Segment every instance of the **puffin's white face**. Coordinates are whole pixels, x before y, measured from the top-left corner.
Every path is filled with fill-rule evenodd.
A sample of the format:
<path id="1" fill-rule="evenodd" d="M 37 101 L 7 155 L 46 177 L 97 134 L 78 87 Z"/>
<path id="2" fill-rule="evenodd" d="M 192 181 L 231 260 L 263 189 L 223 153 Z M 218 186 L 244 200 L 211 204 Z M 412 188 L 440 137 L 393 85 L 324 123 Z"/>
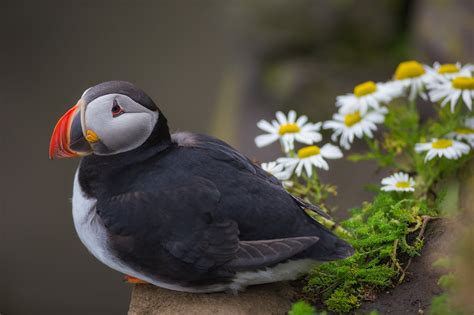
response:
<path id="1" fill-rule="evenodd" d="M 102 155 L 107 155 L 119 153 L 135 149 L 144 143 L 151 134 L 158 119 L 158 111 L 153 111 L 139 104 L 126 95 L 120 94 L 108 94 L 99 97 L 84 105 L 81 114 L 81 118 L 82 130 L 86 139 L 91 146 L 95 154 Z"/>
<path id="2" fill-rule="evenodd" d="M 138 148 L 147 141 L 155 130 L 160 130 L 158 137 L 169 138 L 169 134 L 165 116 L 160 117 L 161 113 L 153 101 L 140 89 L 127 81 L 107 81 L 94 86 L 85 91 L 77 103 L 60 118 L 54 129 L 51 140 L 49 154 L 52 159 L 87 155 L 93 153 L 99 155 L 111 155 L 128 151 Z"/>

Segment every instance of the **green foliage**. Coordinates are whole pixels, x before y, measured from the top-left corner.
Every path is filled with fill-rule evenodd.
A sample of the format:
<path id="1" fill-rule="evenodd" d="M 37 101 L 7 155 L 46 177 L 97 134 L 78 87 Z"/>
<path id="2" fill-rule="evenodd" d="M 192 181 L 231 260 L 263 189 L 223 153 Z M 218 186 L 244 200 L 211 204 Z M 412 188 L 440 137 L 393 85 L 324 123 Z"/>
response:
<path id="1" fill-rule="evenodd" d="M 321 298 L 330 311 L 345 313 L 357 307 L 362 299 L 376 290 L 392 285 L 404 272 L 398 257 L 403 254 L 408 257 L 418 255 L 422 246 L 422 240 L 416 238 L 410 242 L 406 240 L 408 235 L 416 232 L 421 228 L 422 216 L 432 214 L 433 210 L 429 208 L 427 202 L 414 199 L 407 195 L 392 193 L 380 192 L 372 203 L 366 203 L 363 207 L 352 209 L 350 218 L 340 224 L 353 235 L 350 240 L 356 251 L 352 257 L 344 260 L 325 263 L 312 270 L 308 278 L 308 283 L 303 291 L 312 299 Z"/>
<path id="2" fill-rule="evenodd" d="M 377 194 L 371 203 L 366 203 L 361 207 L 350 210 L 351 217 L 339 225 L 315 215 L 311 215 L 349 241 L 355 249 L 355 255 L 342 261 L 327 262 L 313 269 L 307 278 L 308 282 L 303 290 L 309 300 L 321 300 L 331 312 L 346 313 L 358 307 L 363 299 L 372 299 L 379 290 L 403 282 L 408 262 L 412 257 L 419 255 L 423 246 L 423 232 L 428 219 L 441 215 L 440 209 L 456 208 L 459 185 L 442 181 L 455 175 L 473 155 L 472 151 L 456 160 L 443 157 L 437 157 L 425 162 L 426 153 L 416 153 L 416 144 L 431 141 L 435 138 L 447 137 L 449 133 L 462 126 L 464 120 L 467 116 L 465 106 L 457 105 L 453 114 L 449 106 L 434 105 L 438 117 L 421 121 L 415 101 L 409 102 L 398 99 L 388 105 L 389 111 L 385 117 L 383 134 L 376 137 L 364 137 L 368 148 L 367 152 L 348 155 L 348 159 L 354 162 L 368 160 L 375 161 L 380 168 L 392 171 L 404 171 L 415 179 L 415 192 L 383 192 L 371 185 L 369 189 Z M 327 197 L 336 193 L 335 187 L 321 183 L 316 173 L 312 178 L 306 178 L 292 187 L 292 192 L 316 204 L 323 204 L 323 209 L 330 210 L 324 203 Z M 442 295 L 433 300 L 431 314 L 461 314 L 453 310 L 447 296 Z M 439 279 L 438 285 L 449 291 L 455 284 L 453 273 L 448 273 Z M 439 261 L 440 266 L 448 266 L 448 261 Z"/>
<path id="3" fill-rule="evenodd" d="M 385 152 L 381 146 L 378 140 L 375 140 L 366 138 L 366 141 L 371 150 L 363 154 L 355 153 L 348 156 L 348 160 L 355 162 L 362 161 L 373 160 L 377 161 L 378 165 L 381 167 L 389 167 L 394 165 L 394 155 L 389 153 Z"/>
<path id="4" fill-rule="evenodd" d="M 446 315 L 450 313 L 450 307 L 447 302 L 448 302 L 446 294 L 442 294 L 433 298 L 432 303 L 430 307 L 429 314 L 434 315 Z"/>
<path id="5" fill-rule="evenodd" d="M 345 313 L 357 307 L 362 299 L 374 295 L 377 291 L 402 281 L 405 275 L 404 263 L 411 257 L 419 255 L 423 245 L 423 237 L 416 237 L 423 225 L 423 218 L 438 216 L 441 203 L 449 189 L 435 186 L 442 179 L 455 174 L 473 155 L 466 155 L 457 160 L 438 158 L 428 161 L 424 161 L 425 154 L 417 154 L 414 149 L 417 143 L 444 136 L 455 128 L 460 126 L 461 120 L 458 114 L 450 114 L 444 109 L 438 108 L 439 119 L 420 124 L 420 119 L 414 103 L 409 104 L 393 104 L 385 120 L 386 131 L 380 139 L 365 139 L 369 149 L 367 153 L 348 156 L 351 161 L 374 160 L 381 167 L 404 171 L 414 175 L 416 183 L 416 193 L 402 193 L 398 192 L 388 193 L 377 190 L 373 202 L 365 204 L 361 207 L 350 210 L 351 218 L 341 223 L 340 231 L 344 231 L 340 235 L 347 238 L 357 251 L 353 256 L 342 261 L 330 262 L 321 265 L 313 270 L 308 277 L 308 282 L 304 290 L 310 300 L 321 299 L 328 309 L 334 312 Z M 311 184 L 307 186 L 304 197 L 316 203 L 329 194 L 320 194 L 322 185 L 318 181 L 318 194 L 314 194 Z M 440 279 L 440 285 L 448 287 L 452 285 L 452 275 L 446 275 Z"/>
<path id="6" fill-rule="evenodd" d="M 454 285 L 455 281 L 454 274 L 452 273 L 447 273 L 449 274 L 443 275 L 441 276 L 438 281 L 438 285 L 441 287 L 446 290 L 451 289 Z"/>
<path id="7" fill-rule="evenodd" d="M 463 166 L 465 162 L 472 158 L 472 154 L 466 155 L 457 160 L 435 158 L 427 163 L 424 159 L 425 154 L 418 154 L 414 150 L 416 144 L 422 142 L 431 141 L 431 139 L 443 137 L 462 125 L 462 121 L 465 117 L 461 111 L 462 106 L 457 106 L 454 114 L 450 112 L 449 106 L 443 108 L 437 107 L 438 119 L 429 119 L 426 123 L 420 124 L 420 119 L 414 104 L 391 104 L 389 113 L 386 115 L 384 124 L 387 129 L 380 140 L 365 138 L 369 150 L 365 153 L 351 154 L 348 159 L 355 162 L 365 160 L 374 160 L 381 168 L 391 168 L 406 172 L 418 174 L 416 179 L 420 197 L 427 193 L 439 179 L 452 175 Z"/>
<path id="8" fill-rule="evenodd" d="M 303 174 L 304 182 L 301 181 L 294 177 L 292 180 L 293 186 L 288 188 L 288 191 L 303 198 L 307 199 L 310 203 L 317 204 L 328 213 L 335 209 L 329 209 L 326 204 L 326 200 L 331 196 L 337 196 L 337 187 L 330 184 L 326 184 L 322 183 L 316 175 L 310 178 Z"/>
<path id="9" fill-rule="evenodd" d="M 291 309 L 288 313 L 288 315 L 315 315 L 316 313 L 316 309 L 312 306 L 304 301 L 299 301 L 293 304 Z"/>
<path id="10" fill-rule="evenodd" d="M 419 117 L 417 112 L 413 110 L 407 110 L 406 106 L 401 106 L 393 104 L 385 118 L 385 126 L 389 132 L 385 132 L 381 140 L 365 138 L 368 145 L 369 151 L 363 154 L 351 154 L 348 159 L 352 161 L 369 160 L 373 160 L 377 162 L 380 167 L 384 167 L 397 168 L 407 172 L 413 169 L 413 165 L 409 164 L 407 158 L 415 156 L 413 148 L 416 143 L 419 142 L 419 131 L 418 125 Z"/>
<path id="11" fill-rule="evenodd" d="M 433 263 L 433 267 L 445 269 L 449 269 L 453 267 L 453 263 L 452 260 L 447 257 L 443 257 L 438 259 Z"/>
<path id="12" fill-rule="evenodd" d="M 348 312 L 354 308 L 359 307 L 359 299 L 355 295 L 345 291 L 342 289 L 336 289 L 331 296 L 324 302 L 330 311 L 341 312 Z"/>
<path id="13" fill-rule="evenodd" d="M 444 269 L 447 273 L 441 276 L 438 280 L 438 284 L 445 292 L 433 298 L 429 310 L 429 314 L 434 315 L 461 315 L 468 314 L 467 312 L 460 309 L 459 305 L 454 304 L 452 300 L 453 296 L 455 295 L 456 281 L 457 280 L 453 272 L 454 268 L 454 262 L 452 258 L 442 257 L 433 263 L 433 266 L 442 269 Z"/>
<path id="14" fill-rule="evenodd" d="M 466 315 L 468 314 L 464 312 L 459 310 L 454 306 L 451 303 L 449 296 L 445 293 L 440 295 L 439 295 L 434 298 L 433 299 L 428 313 L 431 315 Z"/>

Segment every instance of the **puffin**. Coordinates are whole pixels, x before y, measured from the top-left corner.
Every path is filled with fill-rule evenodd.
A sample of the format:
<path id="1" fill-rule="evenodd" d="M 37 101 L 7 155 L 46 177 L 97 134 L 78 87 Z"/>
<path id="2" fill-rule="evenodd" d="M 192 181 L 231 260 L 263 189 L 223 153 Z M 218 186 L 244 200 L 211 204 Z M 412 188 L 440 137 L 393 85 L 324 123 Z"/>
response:
<path id="1" fill-rule="evenodd" d="M 244 155 L 223 141 L 207 135 L 185 132 L 170 133 L 166 118 L 151 98 L 141 89 L 126 81 L 108 81 L 94 86 L 86 90 L 75 105 L 59 119 L 52 134 L 49 151 L 50 159 L 81 157 L 73 182 L 72 212 L 75 229 L 80 239 L 90 253 L 107 266 L 125 275 L 129 283 L 147 283 L 172 290 L 198 293 L 221 292 L 238 292 L 248 286 L 295 279 L 312 268 L 316 263 L 347 258 L 354 253 L 353 247 L 311 217 L 306 211 L 315 211 L 325 216 L 321 209 L 286 191 L 281 182 Z"/>

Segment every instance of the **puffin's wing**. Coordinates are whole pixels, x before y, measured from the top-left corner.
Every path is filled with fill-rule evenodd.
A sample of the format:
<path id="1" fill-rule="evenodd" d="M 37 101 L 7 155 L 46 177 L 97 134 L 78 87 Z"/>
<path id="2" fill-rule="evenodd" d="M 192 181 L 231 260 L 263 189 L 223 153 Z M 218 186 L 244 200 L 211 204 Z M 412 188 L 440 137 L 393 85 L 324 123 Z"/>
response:
<path id="1" fill-rule="evenodd" d="M 208 135 L 185 132 L 180 132 L 172 135 L 173 140 L 179 145 L 187 147 L 193 147 L 205 150 L 208 155 L 217 160 L 225 161 L 226 162 L 238 169 L 247 171 L 257 176 L 274 185 L 281 186 L 281 182 L 272 175 L 266 172 L 238 151 L 223 141 Z"/>
<path id="2" fill-rule="evenodd" d="M 194 134 L 186 132 L 180 132 L 173 135 L 174 140 L 186 146 L 191 146 L 200 148 L 206 150 L 214 159 L 223 160 L 235 166 L 236 168 L 247 171 L 262 179 L 268 183 L 279 187 L 284 190 L 283 186 L 279 180 L 271 174 L 265 171 L 258 165 L 226 143 L 216 138 L 206 135 L 198 134 Z M 319 207 L 291 194 L 285 190 L 285 192 L 289 194 L 301 208 L 308 209 L 317 213 L 327 219 L 332 219 L 330 215 L 325 212 Z"/>
<path id="3" fill-rule="evenodd" d="M 332 220 L 332 218 L 329 214 L 325 212 L 319 207 L 310 203 L 299 197 L 298 197 L 291 194 L 290 195 L 297 203 L 301 208 L 309 209 L 310 210 L 317 213 L 318 214 L 327 219 Z"/>
<path id="4" fill-rule="evenodd" d="M 236 222 L 228 219 L 216 219 L 215 211 L 220 199 L 220 193 L 212 182 L 200 177 L 193 177 L 188 180 L 186 184 L 158 192 L 149 192 L 137 191 L 116 195 L 110 198 L 97 200 L 97 212 L 106 228 L 114 235 L 130 237 L 137 241 L 148 243 L 152 252 L 153 246 L 164 248 L 166 252 L 182 262 L 190 264 L 198 271 L 206 271 L 224 264 L 232 269 L 249 269 L 276 264 L 306 249 L 318 241 L 318 237 L 299 237 L 284 239 L 257 241 L 240 241 L 238 237 L 239 230 Z"/>
<path id="5" fill-rule="evenodd" d="M 243 241 L 239 242 L 239 246 L 234 259 L 225 265 L 235 270 L 255 269 L 269 266 L 281 262 L 314 245 L 319 239 L 319 238 L 315 236 L 309 237 L 299 237 L 280 239 L 253 241 Z"/>

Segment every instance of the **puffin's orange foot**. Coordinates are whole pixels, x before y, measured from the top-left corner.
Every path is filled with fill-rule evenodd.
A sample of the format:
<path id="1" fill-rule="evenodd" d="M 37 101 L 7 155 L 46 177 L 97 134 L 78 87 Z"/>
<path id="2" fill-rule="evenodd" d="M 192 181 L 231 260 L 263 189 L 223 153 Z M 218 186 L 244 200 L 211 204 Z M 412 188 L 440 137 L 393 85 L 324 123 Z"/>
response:
<path id="1" fill-rule="evenodd" d="M 147 282 L 137 278 L 127 275 L 125 275 L 123 281 L 127 283 L 136 284 L 148 284 Z"/>

